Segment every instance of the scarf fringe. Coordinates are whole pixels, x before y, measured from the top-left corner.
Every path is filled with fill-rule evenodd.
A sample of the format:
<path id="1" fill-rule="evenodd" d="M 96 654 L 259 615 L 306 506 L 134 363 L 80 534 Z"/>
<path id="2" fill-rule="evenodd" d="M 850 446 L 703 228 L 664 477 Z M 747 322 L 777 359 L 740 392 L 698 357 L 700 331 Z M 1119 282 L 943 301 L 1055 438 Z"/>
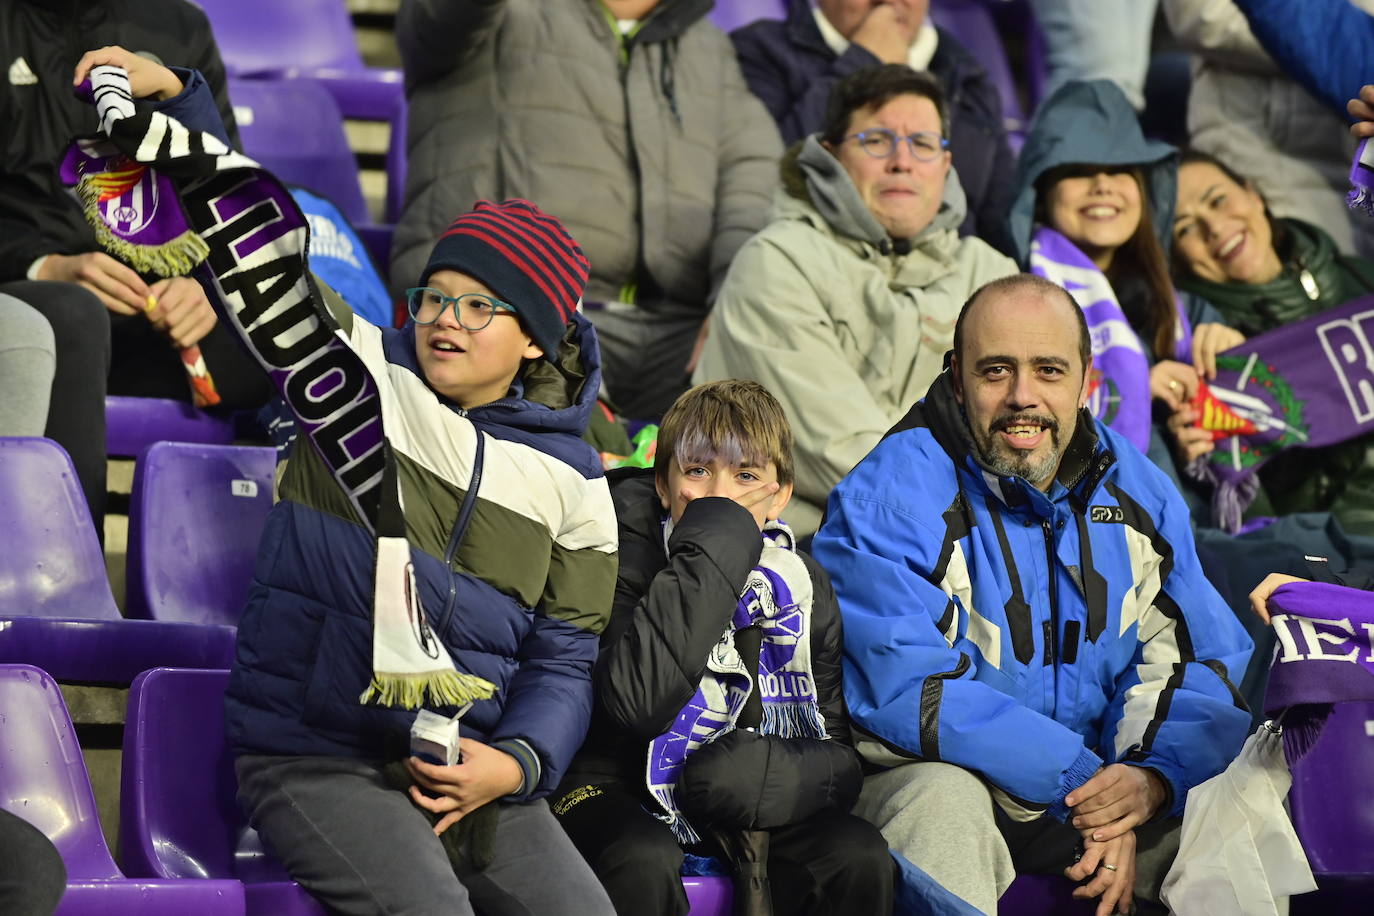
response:
<path id="1" fill-rule="evenodd" d="M 1347 204 L 1350 209 L 1358 210 L 1370 215 L 1374 215 L 1374 191 L 1364 187 L 1354 187 L 1347 194 Z"/>
<path id="2" fill-rule="evenodd" d="M 163 278 L 188 275 L 209 255 L 209 246 L 198 234 L 189 229 L 169 241 L 154 246 L 133 243 L 114 232 L 101 216 L 99 208 L 101 188 L 87 178 L 82 178 L 74 190 L 82 205 L 83 214 L 103 249 L 115 255 L 141 273 L 151 273 Z"/>
<path id="3" fill-rule="evenodd" d="M 764 705 L 761 729 L 762 733 L 792 737 L 802 737 L 825 738 L 826 734 L 824 721 L 815 702 L 799 702 L 797 703 L 768 703 Z"/>
<path id="4" fill-rule="evenodd" d="M 404 674 L 375 672 L 369 685 L 360 697 L 360 703 L 397 708 L 416 709 L 426 705 L 426 696 L 431 706 L 459 706 L 493 698 L 497 691 L 496 685 L 484 678 L 454 670 Z"/>

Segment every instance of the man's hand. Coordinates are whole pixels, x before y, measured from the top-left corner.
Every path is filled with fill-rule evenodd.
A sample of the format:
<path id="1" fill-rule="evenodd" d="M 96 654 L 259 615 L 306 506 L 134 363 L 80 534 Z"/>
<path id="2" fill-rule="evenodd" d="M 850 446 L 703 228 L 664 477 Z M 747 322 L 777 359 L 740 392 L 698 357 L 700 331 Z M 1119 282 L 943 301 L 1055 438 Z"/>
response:
<path id="1" fill-rule="evenodd" d="M 184 87 L 179 78 L 168 68 L 150 59 L 133 53 L 119 46 L 108 46 L 86 52 L 79 61 L 74 69 L 73 86 L 78 85 L 86 78 L 93 67 L 103 65 L 119 66 L 127 72 L 131 91 L 135 98 L 154 97 L 159 100 L 170 99 L 181 93 Z"/>
<path id="2" fill-rule="evenodd" d="M 1245 336 L 1235 329 L 1218 323 L 1202 323 L 1193 330 L 1192 344 L 1194 367 L 1199 375 L 1211 380 L 1216 378 L 1216 355 L 1244 343 Z"/>
<path id="3" fill-rule="evenodd" d="M 1127 833 L 1150 819 L 1167 798 L 1167 791 L 1162 779 L 1155 771 L 1143 767 L 1121 764 L 1113 764 L 1105 767 L 1067 796 L 1065 802 L 1072 810 L 1071 824 L 1087 840 L 1103 843 Z"/>
<path id="4" fill-rule="evenodd" d="M 74 283 L 83 286 L 95 294 L 110 311 L 127 316 L 144 312 L 151 290 L 136 272 L 103 252 L 89 252 L 81 255 L 49 254 L 40 265 L 37 276 L 38 280 Z"/>
<path id="5" fill-rule="evenodd" d="M 195 280 L 185 277 L 176 277 L 158 281 L 152 285 L 148 316 L 155 328 L 164 333 L 175 346 L 183 349 L 197 343 L 213 329 L 217 322 L 217 317 L 202 287 Z"/>
<path id="6" fill-rule="evenodd" d="M 889 3 L 872 8 L 850 38 L 852 42 L 863 47 L 884 63 L 907 63 L 910 45 L 920 24 L 903 23 L 898 10 Z"/>
<path id="7" fill-rule="evenodd" d="M 1271 573 L 1254 588 L 1248 597 L 1253 611 L 1265 624 L 1269 624 L 1271 620 L 1268 604 L 1268 599 L 1279 586 L 1290 583 L 1311 581 L 1298 577 L 1277 573 Z"/>
<path id="8" fill-rule="evenodd" d="M 1374 136 L 1374 85 L 1366 85 L 1360 88 L 1358 98 L 1349 100 L 1347 104 L 1347 110 L 1351 117 L 1355 119 L 1355 123 L 1351 125 L 1350 131 L 1356 138 L 1362 138 Z"/>
<path id="9" fill-rule="evenodd" d="M 1087 841 L 1082 859 L 1064 871 L 1065 876 L 1074 881 L 1082 881 L 1090 877 L 1090 881 L 1074 890 L 1072 896 L 1077 899 L 1101 898 L 1095 916 L 1109 916 L 1114 912 L 1125 914 L 1131 911 L 1136 870 L 1135 855 L 1136 838 L 1133 831 L 1128 831 L 1122 835 L 1102 843 Z"/>
<path id="10" fill-rule="evenodd" d="M 507 796 L 520 788 L 524 776 L 516 759 L 505 752 L 473 739 L 460 738 L 462 761 L 454 766 L 436 766 L 412 757 L 405 762 L 411 775 L 419 785 L 410 787 L 410 796 L 417 805 L 428 811 L 444 815 L 433 828 L 436 835 L 440 835 L 467 814 L 493 800 Z M 433 798 L 421 792 L 419 786 L 439 794 L 440 798 Z"/>

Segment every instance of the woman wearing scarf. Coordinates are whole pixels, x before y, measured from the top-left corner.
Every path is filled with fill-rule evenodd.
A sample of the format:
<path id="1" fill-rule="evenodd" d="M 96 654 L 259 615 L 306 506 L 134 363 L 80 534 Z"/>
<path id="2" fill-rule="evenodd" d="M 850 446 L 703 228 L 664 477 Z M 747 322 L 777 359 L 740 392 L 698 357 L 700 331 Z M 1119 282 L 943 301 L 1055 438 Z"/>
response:
<path id="1" fill-rule="evenodd" d="M 1018 260 L 1030 270 L 1064 285 L 1084 308 L 1094 339 L 1093 391 L 1089 404 L 1095 414 L 1127 437 L 1171 475 L 1177 476 L 1164 442 L 1184 465 L 1211 448 L 1211 434 L 1194 426 L 1193 400 L 1200 377 L 1215 374 L 1215 354 L 1243 342 L 1243 335 L 1223 323 L 1219 313 L 1199 297 L 1174 291 L 1166 253 L 1174 201 L 1176 149 L 1143 137 L 1134 111 L 1115 84 L 1099 80 L 1066 84 L 1043 103 L 1019 160 L 1018 191 L 1009 221 Z M 1152 423 L 1152 400 L 1158 402 L 1163 423 Z M 1262 502 L 1252 509 L 1268 515 Z"/>
<path id="2" fill-rule="evenodd" d="M 1197 151 L 1184 151 L 1179 169 L 1177 204 L 1172 225 L 1174 270 L 1179 287 L 1209 300 L 1228 323 L 1249 337 L 1316 315 L 1374 291 L 1374 262 L 1340 253 L 1330 236 L 1319 227 L 1294 219 L 1273 217 L 1254 184 L 1211 155 Z M 1370 436 L 1320 449 L 1281 452 L 1264 465 L 1259 475 L 1277 513 L 1330 511 L 1350 534 L 1374 535 L 1374 463 L 1369 460 Z"/>

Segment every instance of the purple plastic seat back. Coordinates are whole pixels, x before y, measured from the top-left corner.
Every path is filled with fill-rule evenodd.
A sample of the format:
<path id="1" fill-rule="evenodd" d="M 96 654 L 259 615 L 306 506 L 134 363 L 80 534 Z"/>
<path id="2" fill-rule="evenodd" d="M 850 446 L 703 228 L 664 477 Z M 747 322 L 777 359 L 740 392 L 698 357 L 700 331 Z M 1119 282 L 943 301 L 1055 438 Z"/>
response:
<path id="1" fill-rule="evenodd" d="M 344 132 L 342 116 L 333 96 L 317 81 L 305 79 L 261 80 L 229 79 L 229 91 L 245 152 L 284 182 L 301 186 L 331 200 L 350 221 L 359 226 L 369 220 L 359 181 L 356 160 Z"/>
<path id="2" fill-rule="evenodd" d="M 689 902 L 688 916 L 728 916 L 732 912 L 733 894 L 731 879 L 723 877 L 700 876 L 682 878 Z"/>
<path id="3" fill-rule="evenodd" d="M 237 625 L 250 584 L 260 535 L 272 502 L 275 450 L 269 447 L 246 447 L 163 442 L 152 445 L 140 456 L 135 471 L 129 515 L 126 612 L 131 616 L 162 620 Z"/>
<path id="4" fill-rule="evenodd" d="M 998 89 L 1002 104 L 1005 128 L 1010 133 L 1023 133 L 1026 126 L 1025 113 L 1006 53 L 991 12 L 983 3 L 966 0 L 931 0 L 929 14 L 933 23 L 951 33 L 983 66 Z"/>
<path id="5" fill-rule="evenodd" d="M 188 402 L 165 399 L 116 396 L 106 396 L 107 437 L 107 455 L 135 458 L 147 445 L 157 441 L 179 441 L 229 444 L 233 439 L 233 425 L 229 420 L 200 411 Z"/>
<path id="6" fill-rule="evenodd" d="M 248 916 L 325 916 L 322 906 L 288 877 L 282 867 L 264 854 L 255 832 L 248 828 L 237 805 L 233 758 L 224 737 L 223 704 L 229 673 L 225 670 L 157 668 L 140 674 L 131 687 L 125 728 L 121 785 L 120 850 L 127 874 L 159 878 L 236 878 L 244 881 Z"/>
<path id="7" fill-rule="evenodd" d="M 1314 746 L 1292 766 L 1293 782 L 1289 797 L 1293 823 L 1316 877 L 1359 878 L 1374 887 L 1374 702 L 1336 703 Z"/>
<path id="8" fill-rule="evenodd" d="M 201 0 L 229 75 L 274 74 L 291 67 L 303 69 L 326 68 L 361 69 L 363 64 L 354 36 L 352 22 L 344 0 Z"/>
<path id="9" fill-rule="evenodd" d="M 787 16 L 787 0 L 717 0 L 708 15 L 709 20 L 719 28 L 727 33 L 757 20 L 764 19 L 782 20 Z"/>
<path id="10" fill-rule="evenodd" d="M 1021 874 L 1017 876 L 1011 885 L 998 901 L 998 913 L 1002 916 L 1055 916 L 1059 914 L 1093 914 L 1097 901 L 1074 900 L 1071 895 L 1075 885 L 1066 878 L 1055 875 Z"/>
<path id="11" fill-rule="evenodd" d="M 32 823 L 52 841 L 62 855 L 70 880 L 110 880 L 122 878 L 103 837 L 85 763 L 61 693 L 55 681 L 40 669 L 25 665 L 0 665 L 0 709 L 3 713 L 3 726 L 0 730 L 0 806 Z"/>
<path id="12" fill-rule="evenodd" d="M 46 438 L 0 437 L 0 500 L 5 522 L 0 528 L 0 616 L 22 615 L 43 617 L 121 619 L 109 586 L 102 552 L 70 458 L 60 446 Z"/>

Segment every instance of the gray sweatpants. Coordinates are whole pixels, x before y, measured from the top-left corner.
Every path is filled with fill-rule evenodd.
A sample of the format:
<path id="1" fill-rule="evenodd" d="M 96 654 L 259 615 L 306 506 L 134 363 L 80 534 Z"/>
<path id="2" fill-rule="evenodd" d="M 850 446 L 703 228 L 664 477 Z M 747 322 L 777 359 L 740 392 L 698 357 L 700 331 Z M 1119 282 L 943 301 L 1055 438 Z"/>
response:
<path id="1" fill-rule="evenodd" d="M 952 893 L 988 916 L 996 914 L 998 900 L 1018 873 L 1059 874 L 1072 863 L 1078 836 L 1075 830 L 1047 816 L 1028 823 L 1016 823 L 1001 812 L 981 778 L 961 767 L 939 762 L 920 762 L 901 766 L 867 777 L 854 813 L 877 825 L 890 846 Z M 1158 904 L 1160 888 L 1177 851 L 1181 819 L 1163 819 L 1137 828 L 1135 899 L 1146 909 Z"/>
<path id="2" fill-rule="evenodd" d="M 404 794 L 384 784 L 380 762 L 349 758 L 244 756 L 236 760 L 240 804 L 292 877 L 335 913 L 362 916 L 469 916 L 477 911 L 490 916 L 614 916 L 613 906 L 599 883 L 542 800 L 524 804 L 501 804 L 492 863 L 484 870 L 457 875 L 425 815 Z"/>
<path id="3" fill-rule="evenodd" d="M 0 436 L 42 436 L 45 430 L 55 369 L 55 348 L 52 328 L 44 316 L 24 302 L 12 296 L 0 294 L 0 396 Z"/>

